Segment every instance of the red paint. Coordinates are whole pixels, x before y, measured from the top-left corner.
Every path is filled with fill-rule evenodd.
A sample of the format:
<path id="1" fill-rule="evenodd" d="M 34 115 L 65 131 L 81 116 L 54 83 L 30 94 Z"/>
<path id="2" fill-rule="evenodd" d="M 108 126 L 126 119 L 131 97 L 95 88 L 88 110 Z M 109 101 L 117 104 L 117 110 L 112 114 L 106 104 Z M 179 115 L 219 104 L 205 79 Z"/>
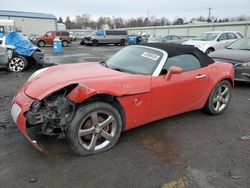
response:
<path id="1" fill-rule="evenodd" d="M 203 108 L 211 92 L 217 83 L 225 79 L 234 80 L 234 73 L 233 66 L 228 63 L 221 63 L 215 63 L 203 68 L 191 71 L 181 73 L 179 69 L 174 71 L 170 79 L 166 79 L 166 75 L 157 77 L 138 75 L 134 75 L 112 70 L 104 67 L 96 63 L 72 64 L 55 66 L 50 68 L 25 84 L 17 94 L 17 97 L 13 99 L 13 103 L 17 103 L 22 109 L 17 121 L 17 125 L 20 130 L 33 145 L 41 150 L 37 144 L 32 143 L 26 132 L 26 120 L 23 114 L 28 111 L 34 99 L 41 100 L 49 94 L 75 82 L 79 84 L 67 97 L 76 103 L 81 103 L 88 98 L 97 94 L 108 94 L 116 97 L 124 109 L 126 117 L 126 121 L 125 130 L 127 130 L 152 121 L 182 113 Z M 207 75 L 202 79 L 196 79 L 196 76 Z"/>

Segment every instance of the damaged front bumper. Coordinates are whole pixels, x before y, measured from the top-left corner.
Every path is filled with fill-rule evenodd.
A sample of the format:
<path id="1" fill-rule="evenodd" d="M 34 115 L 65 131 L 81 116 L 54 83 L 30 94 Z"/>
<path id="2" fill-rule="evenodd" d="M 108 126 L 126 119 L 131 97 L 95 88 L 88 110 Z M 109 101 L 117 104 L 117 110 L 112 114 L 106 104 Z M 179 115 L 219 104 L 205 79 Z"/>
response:
<path id="1" fill-rule="evenodd" d="M 25 92 L 26 85 L 19 91 L 14 99 L 13 98 L 11 109 L 11 114 L 14 121 L 19 129 L 34 147 L 43 152 L 43 148 L 37 144 L 36 140 L 32 139 L 33 135 L 28 133 L 34 128 L 38 131 L 32 133 L 40 133 L 44 135 L 53 136 L 59 138 L 65 138 L 65 131 L 67 127 L 72 120 L 74 116 L 76 107 L 75 103 L 70 100 L 66 97 L 78 84 L 72 84 L 63 88 L 52 93 L 40 100 L 38 100 L 28 96 Z"/>
<path id="2" fill-rule="evenodd" d="M 13 119 L 17 126 L 20 131 L 31 144 L 37 149 L 42 152 L 44 151 L 42 147 L 35 141 L 37 140 L 33 140 L 28 133 L 26 125 L 26 122 L 27 120 L 24 114 L 30 109 L 30 107 L 35 100 L 27 96 L 23 91 L 24 90 L 20 90 L 17 94 L 15 98 L 13 99 L 11 109 L 11 114 Z"/>

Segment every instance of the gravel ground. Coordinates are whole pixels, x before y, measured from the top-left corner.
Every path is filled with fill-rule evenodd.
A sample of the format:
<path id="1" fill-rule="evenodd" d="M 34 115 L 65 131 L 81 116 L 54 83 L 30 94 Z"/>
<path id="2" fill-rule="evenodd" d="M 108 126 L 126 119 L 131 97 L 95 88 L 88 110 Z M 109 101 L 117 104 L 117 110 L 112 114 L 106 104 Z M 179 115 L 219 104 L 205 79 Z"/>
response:
<path id="1" fill-rule="evenodd" d="M 58 140 L 48 137 L 40 137 L 48 153 L 43 154 L 35 150 L 20 133 L 14 124 L 10 116 L 10 103 L 16 91 L 36 69 L 32 69 L 25 72 L 16 74 L 0 70 L 0 187 L 109 187 L 141 187 L 145 188 L 160 187 L 172 188 L 179 187 L 205 188 L 210 187 L 233 188 L 250 188 L 250 140 L 243 140 L 244 136 L 250 135 L 250 84 L 237 83 L 232 93 L 232 100 L 228 109 L 221 116 L 211 116 L 199 111 L 191 112 L 154 122 L 123 133 L 118 143 L 113 149 L 97 155 L 86 157 L 79 157 L 71 151 L 65 140 Z M 100 61 L 106 59 L 121 48 L 113 46 L 103 47 L 83 47 L 73 43 L 71 47 L 65 48 L 63 54 L 55 55 L 52 47 L 42 48 L 50 62 L 61 63 L 75 63 L 87 61 Z"/>

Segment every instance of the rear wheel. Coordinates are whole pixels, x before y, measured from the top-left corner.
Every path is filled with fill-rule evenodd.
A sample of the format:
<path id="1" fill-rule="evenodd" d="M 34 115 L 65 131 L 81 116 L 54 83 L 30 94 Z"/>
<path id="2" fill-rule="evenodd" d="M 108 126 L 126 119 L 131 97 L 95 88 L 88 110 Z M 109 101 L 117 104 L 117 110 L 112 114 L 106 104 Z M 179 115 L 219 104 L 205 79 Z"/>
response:
<path id="1" fill-rule="evenodd" d="M 121 117 L 117 109 L 111 105 L 103 102 L 93 102 L 95 103 L 83 105 L 79 107 L 74 118 L 69 127 L 67 131 L 67 139 L 70 146 L 77 154 L 82 155 L 89 155 L 99 153 L 107 150 L 113 147 L 117 142 L 120 136 L 122 129 L 122 122 Z"/>
<path id="2" fill-rule="evenodd" d="M 65 47 L 69 46 L 68 45 L 68 41 L 64 40 L 62 42 L 62 46 Z"/>
<path id="3" fill-rule="evenodd" d="M 45 42 L 41 40 L 39 41 L 38 41 L 37 45 L 40 47 L 44 47 L 45 46 Z"/>
<path id="4" fill-rule="evenodd" d="M 209 98 L 204 108 L 205 111 L 213 115 L 217 115 L 222 113 L 228 106 L 229 103 L 231 99 L 231 85 L 229 81 L 225 80 L 222 81 L 216 85 L 209 97 Z"/>
<path id="5" fill-rule="evenodd" d="M 27 68 L 28 64 L 28 60 L 27 62 L 26 58 L 23 57 L 18 55 L 14 55 L 10 60 L 7 67 L 7 70 L 13 72 L 19 72 L 23 71 Z"/>

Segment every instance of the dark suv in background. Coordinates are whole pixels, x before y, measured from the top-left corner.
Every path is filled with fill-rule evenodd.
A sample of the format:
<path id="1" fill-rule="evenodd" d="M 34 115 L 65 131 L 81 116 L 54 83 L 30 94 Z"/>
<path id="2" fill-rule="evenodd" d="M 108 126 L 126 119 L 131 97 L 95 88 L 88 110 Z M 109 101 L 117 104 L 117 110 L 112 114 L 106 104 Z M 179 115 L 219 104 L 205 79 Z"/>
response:
<path id="1" fill-rule="evenodd" d="M 71 39 L 70 35 L 68 31 L 50 31 L 46 32 L 43 36 L 40 36 L 32 38 L 32 42 L 38 46 L 40 47 L 44 47 L 47 44 L 53 45 L 53 41 L 55 37 L 58 37 L 62 42 L 62 46 L 64 47 L 68 46 L 69 43 L 71 43 Z"/>

